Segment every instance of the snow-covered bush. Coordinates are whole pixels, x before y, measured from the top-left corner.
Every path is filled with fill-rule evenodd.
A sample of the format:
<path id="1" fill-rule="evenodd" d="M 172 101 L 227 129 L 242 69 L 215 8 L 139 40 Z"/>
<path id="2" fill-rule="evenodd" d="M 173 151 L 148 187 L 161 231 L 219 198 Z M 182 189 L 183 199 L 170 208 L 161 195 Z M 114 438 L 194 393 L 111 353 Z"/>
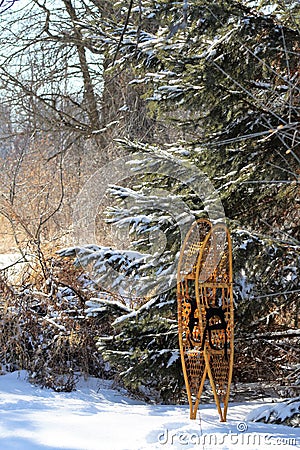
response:
<path id="1" fill-rule="evenodd" d="M 268 406 L 264 405 L 254 410 L 247 416 L 247 420 L 255 422 L 273 423 L 278 424 L 288 425 L 294 427 L 300 427 L 300 397 L 298 397 Z"/>
<path id="2" fill-rule="evenodd" d="M 97 321 L 87 318 L 84 313 L 85 300 L 90 297 L 80 282 L 80 273 L 64 262 L 52 260 L 53 269 L 52 278 L 46 285 L 39 285 L 38 275 L 35 283 L 30 275 L 31 281 L 22 286 L 12 286 L 2 277 L 0 281 L 0 367 L 3 372 L 24 369 L 28 371 L 31 380 L 41 385 L 55 389 L 68 391 L 75 388 L 78 373 L 86 374 L 103 375 L 104 365 L 95 347 L 95 335 L 101 328 Z M 51 288 L 49 293 L 49 283 Z"/>

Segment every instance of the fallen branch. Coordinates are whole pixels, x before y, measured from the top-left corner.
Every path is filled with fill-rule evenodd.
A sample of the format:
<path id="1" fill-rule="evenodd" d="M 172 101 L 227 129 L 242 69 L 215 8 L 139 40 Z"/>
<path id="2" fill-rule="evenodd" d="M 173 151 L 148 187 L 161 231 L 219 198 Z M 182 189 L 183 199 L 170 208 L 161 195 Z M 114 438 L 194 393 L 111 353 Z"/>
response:
<path id="1" fill-rule="evenodd" d="M 276 340 L 280 338 L 287 338 L 300 337 L 300 329 L 291 329 L 283 331 L 275 332 L 260 333 L 256 334 L 246 335 L 240 336 L 236 338 L 237 341 L 244 340 L 262 339 L 271 340 Z"/>

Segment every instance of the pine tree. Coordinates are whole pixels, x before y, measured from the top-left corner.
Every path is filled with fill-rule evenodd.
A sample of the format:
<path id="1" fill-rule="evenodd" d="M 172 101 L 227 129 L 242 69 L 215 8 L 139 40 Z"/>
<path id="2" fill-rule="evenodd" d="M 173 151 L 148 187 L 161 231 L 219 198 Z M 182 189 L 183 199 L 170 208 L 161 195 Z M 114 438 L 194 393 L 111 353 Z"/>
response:
<path id="1" fill-rule="evenodd" d="M 289 344 L 280 342 L 279 360 L 271 366 L 275 377 L 282 373 L 280 362 L 286 361 L 286 347 L 297 343 L 298 316 L 297 297 L 299 278 L 299 207 L 298 203 L 299 163 L 299 25 L 297 21 L 299 4 L 292 2 L 284 8 L 280 2 L 254 4 L 246 1 L 217 1 L 212 4 L 204 0 L 176 2 L 162 0 L 157 2 L 141 1 L 141 7 L 127 12 L 127 19 L 119 30 L 118 39 L 111 40 L 107 52 L 114 55 L 111 70 L 118 70 L 130 67 L 133 74 L 131 86 L 147 86 L 143 93 L 150 114 L 172 130 L 173 143 L 167 140 L 164 150 L 170 157 L 177 158 L 183 148 L 186 158 L 209 175 L 221 197 L 232 232 L 234 243 L 235 281 L 238 327 L 243 344 L 238 344 L 238 376 L 244 378 L 240 366 L 246 363 L 241 354 L 248 347 L 248 377 L 262 365 L 255 362 L 255 353 L 276 354 L 263 341 L 265 332 L 296 330 Z M 160 346 L 159 340 L 149 341 L 148 337 L 153 335 L 152 325 L 166 333 L 166 319 L 170 320 L 170 333 L 176 320 L 175 291 L 171 290 L 163 296 L 172 304 L 165 317 L 159 309 L 160 298 L 151 304 L 149 315 L 136 313 L 116 322 L 116 338 L 100 339 L 100 347 L 108 360 L 114 364 L 127 386 L 137 389 L 137 382 L 156 388 L 153 373 L 160 381 L 161 364 L 151 365 L 151 356 L 167 349 L 166 345 Z M 139 237 L 138 244 L 140 251 L 145 253 L 149 244 L 140 238 L 155 225 L 167 236 L 168 262 L 175 258 L 179 251 L 176 228 L 159 221 L 159 207 L 156 214 L 149 213 L 146 193 L 150 183 L 155 186 L 154 178 L 145 176 L 132 190 L 115 187 L 112 193 L 121 200 L 131 195 L 137 202 L 129 208 L 117 206 L 110 212 L 113 222 L 131 224 Z M 189 208 L 198 218 L 205 212 L 190 193 L 183 192 L 178 185 L 157 178 L 157 185 L 164 183 L 173 194 L 186 201 Z M 130 262 L 124 274 L 141 276 L 146 266 Z M 167 370 L 165 376 L 171 386 L 181 386 L 177 371 Z M 245 332 L 250 337 L 253 330 L 260 331 L 262 338 L 253 337 L 256 345 L 244 343 Z M 126 145 L 129 151 L 145 150 L 140 143 Z M 296 354 L 292 351 L 288 359 L 292 367 L 296 361 Z M 160 137 L 153 135 L 153 154 Z M 147 270 L 151 268 L 151 258 L 147 263 Z M 174 351 L 174 340 L 168 349 Z M 164 271 L 164 261 L 158 261 Z M 118 351 L 124 352 L 118 360 Z"/>

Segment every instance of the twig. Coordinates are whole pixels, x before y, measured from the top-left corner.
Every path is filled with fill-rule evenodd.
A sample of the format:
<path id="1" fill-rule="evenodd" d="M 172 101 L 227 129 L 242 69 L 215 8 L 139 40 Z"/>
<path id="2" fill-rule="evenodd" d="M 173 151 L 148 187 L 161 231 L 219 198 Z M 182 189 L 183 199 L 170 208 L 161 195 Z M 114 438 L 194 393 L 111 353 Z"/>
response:
<path id="1" fill-rule="evenodd" d="M 115 55 L 114 56 L 112 64 L 113 65 L 115 64 L 116 60 L 118 54 L 126 31 L 128 27 L 129 21 L 130 16 L 133 4 L 133 0 L 131 0 L 129 5 L 127 14 L 124 26 L 118 43 Z"/>
<path id="2" fill-rule="evenodd" d="M 5 271 L 13 267 L 18 264 L 23 263 L 28 261 L 24 260 L 23 255 L 22 258 L 21 258 L 7 266 L 3 267 L 5 268 L 0 268 L 0 271 Z"/>

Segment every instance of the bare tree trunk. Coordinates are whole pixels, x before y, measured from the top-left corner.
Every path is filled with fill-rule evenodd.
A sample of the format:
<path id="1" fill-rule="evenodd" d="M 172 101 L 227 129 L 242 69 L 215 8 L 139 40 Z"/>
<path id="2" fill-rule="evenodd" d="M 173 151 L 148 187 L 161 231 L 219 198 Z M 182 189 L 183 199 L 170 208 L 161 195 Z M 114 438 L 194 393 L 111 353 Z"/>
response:
<path id="1" fill-rule="evenodd" d="M 89 70 L 89 66 L 86 55 L 85 47 L 83 43 L 83 37 L 79 27 L 76 26 L 77 17 L 76 12 L 70 0 L 63 0 L 67 11 L 71 19 L 73 26 L 73 31 L 75 36 L 76 42 L 76 46 L 83 78 L 85 97 L 87 105 L 87 112 L 90 122 L 92 130 L 98 130 L 100 127 L 100 121 L 97 100 Z"/>

